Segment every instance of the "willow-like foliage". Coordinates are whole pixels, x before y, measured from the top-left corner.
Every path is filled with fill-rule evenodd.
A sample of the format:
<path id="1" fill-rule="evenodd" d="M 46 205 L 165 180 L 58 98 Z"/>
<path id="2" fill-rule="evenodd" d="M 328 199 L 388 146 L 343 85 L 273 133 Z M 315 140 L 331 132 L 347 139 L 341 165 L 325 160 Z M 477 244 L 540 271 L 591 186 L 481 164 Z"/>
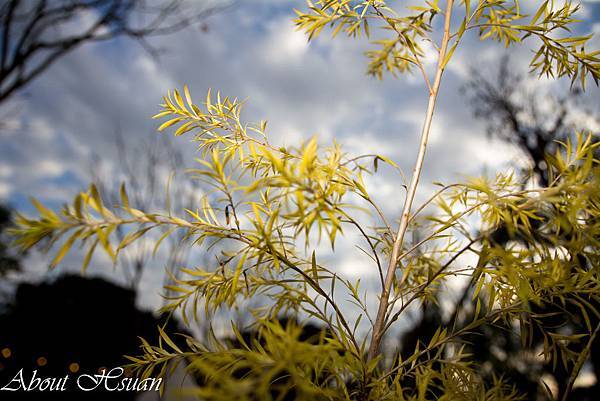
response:
<path id="1" fill-rule="evenodd" d="M 214 265 L 181 268 L 184 274 L 168 287 L 170 296 L 165 311 L 180 313 L 187 324 L 193 319 L 209 319 L 219 310 L 236 308 L 255 298 L 267 300 L 251 310 L 256 334 L 250 341 L 233 325 L 236 341 L 227 343 L 214 336 L 203 339 L 185 338 L 185 349 L 172 340 L 173 334 L 159 330 L 161 341 L 153 346 L 144 340 L 141 355 L 129 358 L 143 377 L 161 373 L 183 361 L 203 382 L 195 391 L 202 400 L 515 400 L 523 398 L 500 377 L 491 382 L 483 380 L 478 366 L 472 365 L 461 338 L 484 324 L 519 324 L 524 343 L 540 332 L 545 340 L 539 356 L 572 367 L 575 380 L 597 333 L 599 285 L 598 257 L 600 190 L 597 144 L 592 133 L 576 134 L 547 159 L 550 183 L 546 188 L 529 189 L 511 173 L 443 186 L 424 204 L 412 207 L 442 74 L 462 37 L 470 31 L 508 45 L 528 40 L 537 46 L 530 66 L 539 73 L 558 77 L 565 76 L 584 85 L 587 76 L 597 81 L 600 72 L 597 53 L 584 50 L 588 37 L 560 36 L 573 24 L 577 5 L 544 1 L 533 15 L 523 15 L 518 1 L 444 1 L 427 1 L 401 15 L 384 1 L 325 0 L 309 4 L 307 11 L 297 11 L 296 25 L 314 39 L 326 26 L 354 37 L 378 25 L 390 38 L 376 41 L 369 54 L 369 72 L 376 76 L 420 70 L 430 97 L 420 148 L 402 216 L 386 216 L 376 202 L 364 176 L 377 174 L 382 165 L 399 171 L 398 166 L 384 155 L 348 155 L 337 142 L 324 147 L 315 137 L 297 146 L 279 147 L 270 143 L 265 122 L 252 124 L 242 120 L 243 101 L 209 92 L 202 102 L 195 101 L 187 87 L 168 93 L 156 118 L 162 121 L 158 130 L 191 139 L 198 151 L 197 167 L 189 172 L 211 189 L 195 209 L 161 212 L 135 209 L 122 187 L 120 205 L 105 205 L 94 185 L 57 213 L 34 201 L 39 217 L 17 217 L 16 243 L 26 250 L 45 240 L 58 248 L 51 265 L 56 266 L 76 243 L 86 249 L 84 269 L 98 247 L 116 261 L 121 251 L 141 237 L 157 232 L 156 247 L 175 230 L 182 230 L 193 245 L 214 253 Z M 464 276 L 474 288 L 472 321 L 461 325 L 440 326 L 428 342 L 419 342 L 409 358 L 395 361 L 380 345 L 381 339 L 411 306 L 439 300 L 447 281 Z M 375 271 L 381 282 L 381 294 L 367 293 L 360 288 L 360 280 L 348 278 L 316 256 L 319 243 L 328 242 L 334 255 L 336 242 L 348 231 L 356 232 L 361 241 L 355 245 L 370 256 L 372 263 L 362 267 L 366 274 Z M 586 323 L 582 332 L 570 332 L 538 310 L 548 303 L 575 305 Z M 309 339 L 303 338 L 301 325 L 277 320 L 282 316 L 293 316 L 322 324 L 323 330 Z M 440 36 L 435 71 L 428 71 L 423 62 L 425 42 L 434 43 Z M 418 221 L 422 239 L 409 245 L 402 238 Z M 379 309 L 375 317 L 365 297 L 378 297 Z M 115 242 L 115 228 L 125 226 L 129 234 Z M 347 299 L 360 311 L 349 313 L 339 300 Z M 493 234 L 502 228 L 509 240 L 497 242 Z M 363 321 L 372 328 L 366 336 L 358 330 Z M 391 225 L 399 217 L 400 229 Z"/>

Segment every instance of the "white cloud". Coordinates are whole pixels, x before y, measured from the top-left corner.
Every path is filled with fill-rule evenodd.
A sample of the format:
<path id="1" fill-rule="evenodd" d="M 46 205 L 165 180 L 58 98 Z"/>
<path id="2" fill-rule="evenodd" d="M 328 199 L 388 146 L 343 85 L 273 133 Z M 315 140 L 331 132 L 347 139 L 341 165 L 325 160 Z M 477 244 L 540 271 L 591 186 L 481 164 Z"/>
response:
<path id="1" fill-rule="evenodd" d="M 41 159 L 43 160 L 38 160 L 34 168 L 37 169 L 38 173 L 44 177 L 54 177 L 59 176 L 63 174 L 65 170 L 65 165 L 61 161 L 49 159 Z"/>
<path id="2" fill-rule="evenodd" d="M 289 18 L 281 18 L 270 23 L 268 27 L 268 36 L 265 44 L 262 50 L 262 55 L 267 63 L 274 63 L 286 65 L 301 62 L 303 57 L 309 49 L 309 45 L 305 35 L 301 32 L 295 30 L 293 23 Z"/>

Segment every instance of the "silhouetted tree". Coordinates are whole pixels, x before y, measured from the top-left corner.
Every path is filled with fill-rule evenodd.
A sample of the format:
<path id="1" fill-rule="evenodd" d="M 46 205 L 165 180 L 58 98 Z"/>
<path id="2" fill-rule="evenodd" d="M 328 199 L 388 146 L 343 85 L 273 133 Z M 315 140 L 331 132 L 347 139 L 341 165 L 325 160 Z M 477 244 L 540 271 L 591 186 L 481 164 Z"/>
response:
<path id="1" fill-rule="evenodd" d="M 225 6 L 207 1 L 168 0 L 164 1 L 132 0 L 4 0 L 0 6 L 0 103 L 31 82 L 62 57 L 78 47 L 87 43 L 110 40 L 119 37 L 127 37 L 135 40 L 151 52 L 156 52 L 146 41 L 151 36 L 173 33 L 200 21 Z"/>
<path id="2" fill-rule="evenodd" d="M 473 107 L 474 115 L 486 122 L 488 135 L 515 145 L 522 153 L 530 164 L 534 179 L 542 186 L 548 186 L 548 177 L 546 155 L 556 150 L 557 141 L 564 141 L 577 130 L 590 128 L 582 118 L 582 115 L 598 121 L 597 116 L 583 106 L 581 99 L 582 92 L 576 88 L 561 96 L 543 93 L 538 90 L 529 89 L 526 77 L 514 71 L 507 55 L 501 59 L 496 76 L 485 74 L 475 69 L 472 70 L 471 79 L 464 88 Z"/>

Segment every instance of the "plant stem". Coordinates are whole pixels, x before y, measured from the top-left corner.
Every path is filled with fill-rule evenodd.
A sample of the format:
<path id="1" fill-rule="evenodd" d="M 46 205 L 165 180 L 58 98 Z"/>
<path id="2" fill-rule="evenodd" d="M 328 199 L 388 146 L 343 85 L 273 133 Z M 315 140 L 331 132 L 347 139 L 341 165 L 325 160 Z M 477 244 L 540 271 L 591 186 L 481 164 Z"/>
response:
<path id="1" fill-rule="evenodd" d="M 377 315 L 367 356 L 367 361 L 370 361 L 378 355 L 381 341 L 384 333 L 385 321 L 389 303 L 389 299 L 399 255 L 402 248 L 403 242 L 410 220 L 410 213 L 416 192 L 422 169 L 433 118 L 437 97 L 446 63 L 446 55 L 450 38 L 450 30 L 453 0 L 448 0 L 445 15 L 444 30 L 439 52 L 435 78 L 430 90 L 427 111 L 422 131 L 419 150 L 403 209 L 400 224 L 389 261 L 386 276 L 379 303 Z M 407 275 L 403 275 L 399 287 L 404 283 Z"/>

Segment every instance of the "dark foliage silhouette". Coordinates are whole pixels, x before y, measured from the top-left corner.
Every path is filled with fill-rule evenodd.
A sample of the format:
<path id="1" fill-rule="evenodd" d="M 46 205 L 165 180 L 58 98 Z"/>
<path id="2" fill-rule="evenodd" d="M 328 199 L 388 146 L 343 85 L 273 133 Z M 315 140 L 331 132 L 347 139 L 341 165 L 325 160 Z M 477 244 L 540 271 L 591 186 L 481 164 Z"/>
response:
<path id="1" fill-rule="evenodd" d="M 11 251 L 9 246 L 10 240 L 5 237 L 5 232 L 10 226 L 12 221 L 11 216 L 11 211 L 7 207 L 0 205 L 0 278 L 11 272 L 17 272 L 21 270 L 20 262 L 17 256 Z"/>
<path id="2" fill-rule="evenodd" d="M 138 310 L 134 303 L 134 292 L 98 278 L 85 278 L 77 276 L 62 276 L 52 283 L 21 284 L 18 288 L 13 302 L 5 306 L 3 314 L 0 318 L 0 347 L 3 351 L 0 361 L 0 383 L 7 384 L 22 367 L 27 374 L 26 379 L 30 378 L 32 370 L 37 370 L 39 375 L 45 377 L 64 377 L 65 373 L 71 375 L 67 393 L 16 392 L 3 394 L 2 399 L 8 395 L 11 400 L 134 400 L 135 392 L 110 392 L 96 391 L 85 393 L 78 391 L 74 382 L 79 374 L 96 374 L 100 368 L 111 368 L 124 365 L 128 362 L 123 356 L 137 354 L 139 349 L 139 336 L 153 340 L 157 340 L 157 325 L 163 323 L 151 313 Z M 168 325 L 171 330 L 181 332 L 172 319 Z"/>

